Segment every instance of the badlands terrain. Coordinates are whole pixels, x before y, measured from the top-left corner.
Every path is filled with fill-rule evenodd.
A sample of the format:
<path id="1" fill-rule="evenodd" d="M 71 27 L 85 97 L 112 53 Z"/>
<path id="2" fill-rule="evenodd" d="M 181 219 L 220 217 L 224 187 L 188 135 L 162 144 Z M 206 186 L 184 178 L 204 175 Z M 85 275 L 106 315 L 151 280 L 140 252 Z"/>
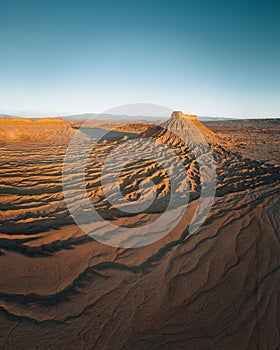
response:
<path id="1" fill-rule="evenodd" d="M 280 350 L 280 274 L 280 120 L 214 121 L 202 123 L 194 117 L 175 111 L 169 120 L 159 123 L 116 124 L 116 130 L 102 137 L 105 126 L 100 124 L 78 129 L 81 125 L 59 119 L 40 119 L 35 121 L 18 118 L 0 118 L 0 243 L 1 276 L 0 297 L 0 343 L 2 349 L 65 349 L 144 350 L 148 349 L 225 350 Z M 131 205 L 139 200 L 141 183 L 152 180 L 156 197 L 151 205 L 140 213 L 121 211 L 122 202 L 109 191 L 106 197 L 101 182 L 101 173 L 105 158 L 116 149 L 119 169 L 125 160 L 125 150 L 130 154 L 143 153 L 146 157 L 121 168 L 119 185 L 126 202 Z M 125 227 L 128 234 L 116 242 L 114 232 L 97 225 L 97 240 L 89 236 L 77 225 L 66 204 L 66 197 L 81 211 L 87 211 L 86 203 L 79 195 L 79 178 L 85 174 L 86 190 L 91 203 L 103 219 L 119 227 Z M 148 242 L 146 235 L 133 237 L 133 228 L 145 226 L 161 217 L 167 209 L 172 190 L 168 174 L 173 174 L 180 162 L 185 170 L 174 178 L 177 200 L 169 213 L 175 213 L 189 196 L 186 212 L 168 234 L 160 236 L 143 246 L 138 242 Z M 72 162 L 74 173 L 65 172 L 66 187 L 62 187 L 63 162 L 69 142 L 76 137 Z M 160 148 L 147 148 L 144 144 L 136 150 L 134 141 L 145 138 L 166 144 L 173 152 L 166 161 Z M 197 213 L 206 180 L 206 202 L 211 196 L 210 186 L 215 186 L 215 200 L 209 213 Z M 80 150 L 93 145 L 84 171 L 79 166 Z M 191 230 L 193 219 L 197 215 L 203 222 L 201 226 Z M 116 169 L 112 164 L 108 172 L 113 176 Z M 93 141 L 99 137 L 100 141 L 92 145 Z M 215 167 L 215 178 L 210 174 Z"/>

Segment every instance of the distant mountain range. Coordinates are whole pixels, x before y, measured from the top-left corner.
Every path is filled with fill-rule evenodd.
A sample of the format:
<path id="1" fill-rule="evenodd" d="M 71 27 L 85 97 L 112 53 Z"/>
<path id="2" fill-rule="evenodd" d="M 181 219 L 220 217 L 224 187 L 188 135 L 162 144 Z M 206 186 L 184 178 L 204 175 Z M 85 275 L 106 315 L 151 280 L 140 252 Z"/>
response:
<path id="1" fill-rule="evenodd" d="M 141 115 L 133 116 L 124 115 L 102 114 L 82 114 L 78 115 L 74 115 L 62 117 L 65 120 L 89 119 L 90 118 L 98 120 L 106 120 L 111 121 L 109 120 L 128 121 L 153 121 L 166 120 L 170 118 L 170 116 L 158 116 L 160 117 L 154 116 Z M 231 119 L 236 119 L 238 118 L 217 117 L 197 116 L 198 120 L 203 121 L 215 121 Z"/>
<path id="2" fill-rule="evenodd" d="M 167 120 L 171 116 L 152 116 L 140 115 L 134 116 L 122 115 L 90 113 L 83 114 L 71 115 L 63 116 L 59 117 L 65 121 L 84 120 L 91 119 L 96 120 L 109 121 L 130 122 L 152 122 L 163 121 Z M 248 118 L 231 117 L 197 116 L 198 120 L 207 122 L 214 121 L 235 120 L 246 119 Z M 47 118 L 58 118 L 54 116 L 50 117 L 43 116 L 39 117 L 28 117 L 16 116 L 4 114 L 0 114 L 0 118 L 28 118 L 32 119 Z M 274 118 L 264 117 L 262 118 L 255 118 L 258 119 L 276 119 Z M 249 118 L 252 119 L 254 118 Z"/>
<path id="3" fill-rule="evenodd" d="M 19 116 L 15 116 L 3 114 L 0 114 L 0 118 L 21 118 Z"/>
<path id="4" fill-rule="evenodd" d="M 200 121 L 217 121 L 230 120 L 234 120 L 239 119 L 241 118 L 227 117 L 215 117 L 201 116 L 197 116 L 197 119 Z"/>
<path id="5" fill-rule="evenodd" d="M 122 115 L 108 114 L 100 114 L 96 113 L 98 114 L 85 114 L 75 115 L 65 116 L 61 118 L 67 121 L 75 120 L 85 120 L 89 119 L 107 121 L 116 121 L 116 120 L 121 122 L 124 121 L 145 121 L 143 122 L 152 121 L 168 120 L 169 116 L 158 116 L 160 117 L 154 116 L 139 115 L 135 116 Z"/>

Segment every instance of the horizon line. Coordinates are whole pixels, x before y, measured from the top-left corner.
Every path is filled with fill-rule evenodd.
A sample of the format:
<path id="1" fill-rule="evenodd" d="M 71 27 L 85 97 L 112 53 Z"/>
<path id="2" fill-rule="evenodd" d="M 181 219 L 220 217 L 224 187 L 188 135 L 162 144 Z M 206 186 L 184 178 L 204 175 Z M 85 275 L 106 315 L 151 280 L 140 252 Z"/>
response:
<path id="1" fill-rule="evenodd" d="M 86 112 L 84 113 L 71 114 L 69 113 L 61 113 L 48 115 L 48 114 L 25 115 L 17 115 L 5 113 L 0 113 L 0 118 L 28 118 L 32 119 L 37 118 L 67 118 L 74 117 L 91 116 L 91 117 L 100 115 L 101 116 L 107 115 L 127 117 L 129 118 L 134 117 L 134 118 L 138 117 L 153 118 L 167 118 L 167 115 L 147 115 L 141 114 L 135 115 L 119 114 L 102 112 L 98 113 Z M 236 116 L 231 116 L 225 115 L 227 116 L 216 115 L 218 116 L 210 115 L 201 115 L 194 113 L 188 113 L 182 112 L 185 114 L 193 114 L 200 118 L 204 118 L 227 119 L 235 119 L 239 120 L 254 119 L 279 119 L 280 116 L 253 116 L 251 117 L 234 115 Z"/>

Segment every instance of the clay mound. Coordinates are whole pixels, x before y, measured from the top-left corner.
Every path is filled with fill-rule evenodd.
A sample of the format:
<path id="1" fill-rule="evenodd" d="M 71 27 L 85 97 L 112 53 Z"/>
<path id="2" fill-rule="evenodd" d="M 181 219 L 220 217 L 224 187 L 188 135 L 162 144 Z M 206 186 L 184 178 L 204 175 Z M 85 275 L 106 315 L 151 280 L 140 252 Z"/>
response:
<path id="1" fill-rule="evenodd" d="M 23 141 L 30 141 L 39 140 L 44 141 L 44 140 L 69 138 L 73 135 L 74 131 L 67 122 L 64 121 L 60 118 L 44 118 L 35 120 L 23 118 L 0 118 L 0 142 Z"/>
<path id="2" fill-rule="evenodd" d="M 213 144 L 219 143 L 219 141 L 215 134 L 199 121 L 195 115 L 184 114 L 180 111 L 174 111 L 170 119 L 158 126 L 154 126 L 150 128 L 145 132 L 140 135 L 143 137 L 151 137 L 159 139 L 163 142 L 169 145 L 172 144 L 174 145 L 185 144 L 192 147 L 195 147 L 203 145 L 206 143 Z"/>

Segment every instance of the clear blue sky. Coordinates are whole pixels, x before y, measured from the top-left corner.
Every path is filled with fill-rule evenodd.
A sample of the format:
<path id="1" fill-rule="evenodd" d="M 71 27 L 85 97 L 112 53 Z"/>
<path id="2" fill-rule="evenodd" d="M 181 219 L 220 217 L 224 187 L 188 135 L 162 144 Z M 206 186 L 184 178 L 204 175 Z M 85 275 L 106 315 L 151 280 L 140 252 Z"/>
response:
<path id="1" fill-rule="evenodd" d="M 59 115 L 92 112 L 101 112 L 116 105 L 138 102 L 150 102 L 201 115 L 253 117 L 271 116 L 280 118 L 280 2 L 276 0 L 258 1 L 214 1 L 175 1 L 153 0 L 145 1 L 51 1 L 28 1 L 0 0 L 0 113 L 20 115 Z"/>

